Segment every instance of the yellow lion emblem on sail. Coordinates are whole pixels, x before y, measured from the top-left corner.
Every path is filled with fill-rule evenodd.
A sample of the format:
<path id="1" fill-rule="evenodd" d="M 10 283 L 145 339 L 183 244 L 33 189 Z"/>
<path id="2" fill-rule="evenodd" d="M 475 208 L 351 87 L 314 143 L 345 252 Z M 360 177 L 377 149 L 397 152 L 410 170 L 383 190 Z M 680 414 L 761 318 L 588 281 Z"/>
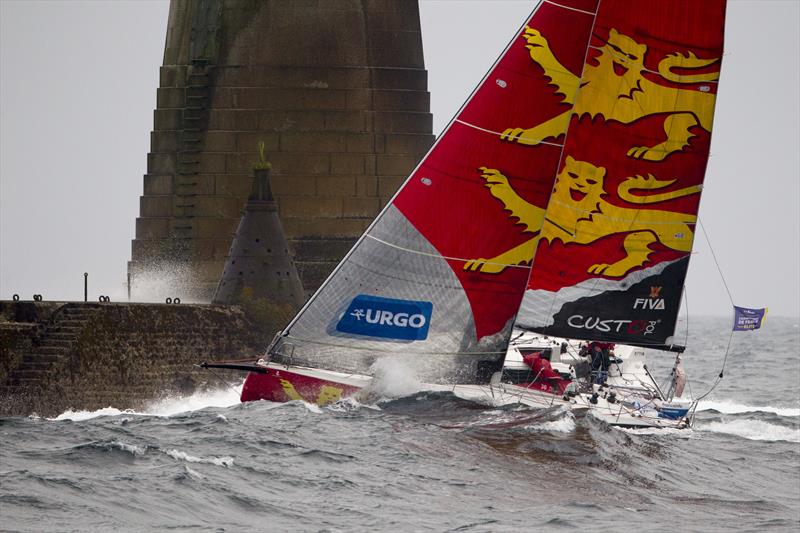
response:
<path id="1" fill-rule="evenodd" d="M 530 263 L 539 240 L 545 238 L 549 243 L 558 238 L 565 243 L 589 244 L 608 235 L 626 233 L 624 244 L 625 257 L 613 263 L 596 263 L 588 269 L 588 273 L 613 277 L 622 277 L 632 269 L 643 265 L 651 254 L 650 245 L 657 242 L 671 249 L 684 252 L 691 251 L 693 235 L 690 225 L 696 223 L 696 216 L 668 211 L 620 207 L 603 200 L 606 193 L 604 186 L 606 169 L 566 156 L 564 169 L 558 174 L 553 192 L 546 210 L 530 203 L 519 196 L 509 183 L 508 178 L 497 170 L 481 167 L 482 176 L 491 194 L 502 202 L 504 206 L 519 223 L 527 227 L 522 232 L 539 233 L 529 240 L 495 257 L 488 259 L 481 258 L 467 261 L 463 270 L 497 273 L 510 266 Z M 701 189 L 700 184 L 674 191 L 646 194 L 638 194 L 633 191 L 657 191 L 672 185 L 676 180 L 661 181 L 650 175 L 629 177 L 618 186 L 617 193 L 620 198 L 632 204 L 645 205 L 698 193 Z"/>
<path id="2" fill-rule="evenodd" d="M 502 139 L 529 145 L 535 145 L 547 139 L 558 137 L 566 131 L 571 114 L 597 116 L 627 124 L 653 114 L 666 114 L 663 125 L 667 140 L 653 146 L 633 146 L 626 155 L 651 161 L 661 161 L 671 153 L 682 150 L 692 136 L 690 129 L 697 125 L 710 132 L 713 118 L 715 94 L 708 92 L 671 87 L 655 83 L 642 76 L 646 69 L 643 61 L 648 47 L 612 29 L 597 61 L 597 65 L 585 64 L 582 79 L 574 75 L 560 63 L 550 48 L 547 39 L 534 29 L 526 27 L 524 35 L 532 59 L 543 68 L 545 75 L 564 97 L 562 102 L 572 105 L 572 109 L 531 128 L 508 128 L 501 134 Z M 667 56 L 659 63 L 658 74 L 665 80 L 675 83 L 709 83 L 718 80 L 719 72 L 695 74 L 676 74 L 676 69 L 682 72 L 707 67 L 720 59 L 700 59 L 690 51 L 687 55 L 676 53 Z"/>

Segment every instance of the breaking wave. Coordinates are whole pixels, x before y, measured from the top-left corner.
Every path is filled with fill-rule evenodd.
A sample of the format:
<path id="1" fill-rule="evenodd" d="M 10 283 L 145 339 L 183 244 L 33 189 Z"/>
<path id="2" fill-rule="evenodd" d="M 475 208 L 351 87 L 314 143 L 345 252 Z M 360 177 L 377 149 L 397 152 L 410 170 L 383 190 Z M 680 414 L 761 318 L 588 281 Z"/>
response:
<path id="1" fill-rule="evenodd" d="M 731 421 L 713 422 L 706 424 L 697 424 L 694 428 L 698 430 L 732 435 L 755 441 L 785 441 L 789 442 L 800 443 L 800 428 L 793 428 L 771 424 L 757 420 L 733 420 Z"/>
<path id="2" fill-rule="evenodd" d="M 776 414 L 780 416 L 792 417 L 796 417 L 800 416 L 800 407 L 785 407 L 763 406 L 754 406 L 742 404 L 736 402 L 723 400 L 715 401 L 701 401 L 698 406 L 698 411 L 707 411 L 712 410 L 724 414 L 732 414 L 755 413 L 759 412 Z"/>
<path id="3" fill-rule="evenodd" d="M 213 464 L 218 466 L 229 467 L 233 466 L 234 462 L 233 458 L 228 456 L 204 458 L 193 456 L 181 451 L 174 449 L 163 452 L 167 455 L 175 459 L 191 463 L 202 463 Z"/>
<path id="4" fill-rule="evenodd" d="M 53 418 L 47 419 L 53 421 L 68 421 L 78 422 L 106 416 L 110 417 L 123 415 L 132 416 L 145 416 L 168 417 L 183 413 L 214 407 L 221 408 L 230 407 L 240 403 L 241 385 L 239 387 L 199 392 L 188 396 L 171 396 L 149 403 L 142 412 L 130 409 L 122 410 L 110 406 L 92 411 L 82 410 L 75 411 L 70 409 Z"/>

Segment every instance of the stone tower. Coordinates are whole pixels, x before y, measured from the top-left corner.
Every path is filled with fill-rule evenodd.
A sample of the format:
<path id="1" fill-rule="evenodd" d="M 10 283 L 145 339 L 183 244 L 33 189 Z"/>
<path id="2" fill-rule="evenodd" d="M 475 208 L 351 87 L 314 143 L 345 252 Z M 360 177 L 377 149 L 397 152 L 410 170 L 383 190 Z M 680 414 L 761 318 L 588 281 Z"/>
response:
<path id="1" fill-rule="evenodd" d="M 157 288 L 149 296 L 175 296 L 202 301 L 209 301 L 218 283 L 245 202 L 251 190 L 251 170 L 262 141 L 272 166 L 271 185 L 292 257 L 306 292 L 315 290 L 384 205 L 433 142 L 417 0 L 172 0 L 147 169 L 130 265 L 134 299 L 141 298 L 141 288 L 166 273 L 169 287 Z"/>

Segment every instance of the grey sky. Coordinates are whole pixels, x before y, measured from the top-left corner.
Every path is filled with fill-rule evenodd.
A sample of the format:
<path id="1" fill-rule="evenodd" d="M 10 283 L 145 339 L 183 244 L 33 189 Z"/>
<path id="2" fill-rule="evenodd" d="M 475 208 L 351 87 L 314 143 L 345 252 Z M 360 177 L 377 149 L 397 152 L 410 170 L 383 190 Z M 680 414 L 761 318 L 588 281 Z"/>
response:
<path id="1" fill-rule="evenodd" d="M 84 270 L 90 273 L 90 295 L 108 294 L 117 300 L 123 299 L 126 268 L 141 194 L 166 27 L 168 3 L 160 1 L 124 2 L 35 1 L 0 0 L 0 299 L 42 293 L 46 299 L 81 299 Z M 800 91 L 800 2 L 793 0 L 729 0 L 726 45 L 712 147 L 700 215 L 737 305 L 770 308 L 771 314 L 800 316 Z M 532 9 L 532 0 L 493 1 L 420 0 L 423 36 L 436 133 L 443 128 Z M 702 231 L 698 231 L 687 287 L 690 312 L 699 314 L 728 315 L 728 299 Z"/>

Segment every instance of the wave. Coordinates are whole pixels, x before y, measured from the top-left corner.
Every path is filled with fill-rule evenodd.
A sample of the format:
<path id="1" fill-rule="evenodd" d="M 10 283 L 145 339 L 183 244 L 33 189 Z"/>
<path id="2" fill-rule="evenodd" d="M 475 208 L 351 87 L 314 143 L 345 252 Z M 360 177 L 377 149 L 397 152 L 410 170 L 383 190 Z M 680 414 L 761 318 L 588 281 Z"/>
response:
<path id="1" fill-rule="evenodd" d="M 537 431 L 549 432 L 568 433 L 574 432 L 576 428 L 576 424 L 574 416 L 568 411 L 565 415 L 557 419 L 532 426 L 530 429 Z"/>
<path id="2" fill-rule="evenodd" d="M 233 466 L 234 462 L 233 458 L 228 456 L 204 458 L 193 456 L 181 451 L 174 449 L 163 452 L 167 455 L 175 459 L 185 461 L 191 463 L 204 463 L 213 464 L 218 466 L 229 467 Z"/>
<path id="3" fill-rule="evenodd" d="M 54 418 L 49 418 L 46 420 L 57 421 L 61 421 L 68 420 L 76 422 L 104 416 L 115 416 L 129 414 L 137 414 L 130 410 L 121 410 L 111 407 L 107 407 L 93 411 L 80 410 L 76 411 L 69 409 Z"/>
<path id="4" fill-rule="evenodd" d="M 762 421 L 754 420 L 734 420 L 732 421 L 714 422 L 706 424 L 696 424 L 695 429 L 699 430 L 732 435 L 744 438 L 749 440 L 764 441 L 784 441 L 800 443 L 800 428 L 793 428 L 771 424 Z"/>
<path id="5" fill-rule="evenodd" d="M 742 404 L 736 402 L 724 400 L 716 401 L 701 401 L 698 406 L 697 411 L 706 411 L 713 410 L 723 414 L 737 414 L 763 412 L 776 414 L 780 416 L 795 417 L 800 416 L 800 408 L 796 407 L 753 406 Z"/>
<path id="6" fill-rule="evenodd" d="M 145 416 L 168 417 L 183 413 L 214 407 L 219 408 L 231 407 L 240 403 L 241 385 L 236 388 L 223 389 L 199 392 L 188 396 L 171 396 L 154 401 L 146 406 L 142 412 L 129 409 L 121 410 L 110 406 L 92 411 L 84 410 L 75 411 L 70 409 L 53 418 L 47 419 L 53 421 L 63 421 L 67 420 L 75 422 L 89 420 L 97 417 L 126 415 L 131 416 Z"/>
<path id="7" fill-rule="evenodd" d="M 146 408 L 147 413 L 154 416 L 172 416 L 177 414 L 199 410 L 212 407 L 220 408 L 231 407 L 240 403 L 241 391 L 244 381 L 239 386 L 222 389 L 200 392 L 187 396 L 175 396 L 164 398 L 149 404 Z"/>
<path id="8" fill-rule="evenodd" d="M 575 418 L 572 412 L 562 407 L 558 407 L 547 411 L 532 411 L 527 409 L 521 410 L 514 409 L 510 410 L 492 410 L 482 412 L 477 419 L 458 424 L 453 424 L 448 427 L 455 428 L 500 431 L 547 432 L 558 433 L 573 433 L 576 428 Z"/>
<path id="9" fill-rule="evenodd" d="M 622 427 L 614 427 L 614 429 L 632 435 L 640 436 L 645 435 L 667 436 L 677 438 L 690 438 L 692 435 L 692 428 L 682 428 L 680 429 L 668 427 L 636 427 L 632 428 Z"/>

